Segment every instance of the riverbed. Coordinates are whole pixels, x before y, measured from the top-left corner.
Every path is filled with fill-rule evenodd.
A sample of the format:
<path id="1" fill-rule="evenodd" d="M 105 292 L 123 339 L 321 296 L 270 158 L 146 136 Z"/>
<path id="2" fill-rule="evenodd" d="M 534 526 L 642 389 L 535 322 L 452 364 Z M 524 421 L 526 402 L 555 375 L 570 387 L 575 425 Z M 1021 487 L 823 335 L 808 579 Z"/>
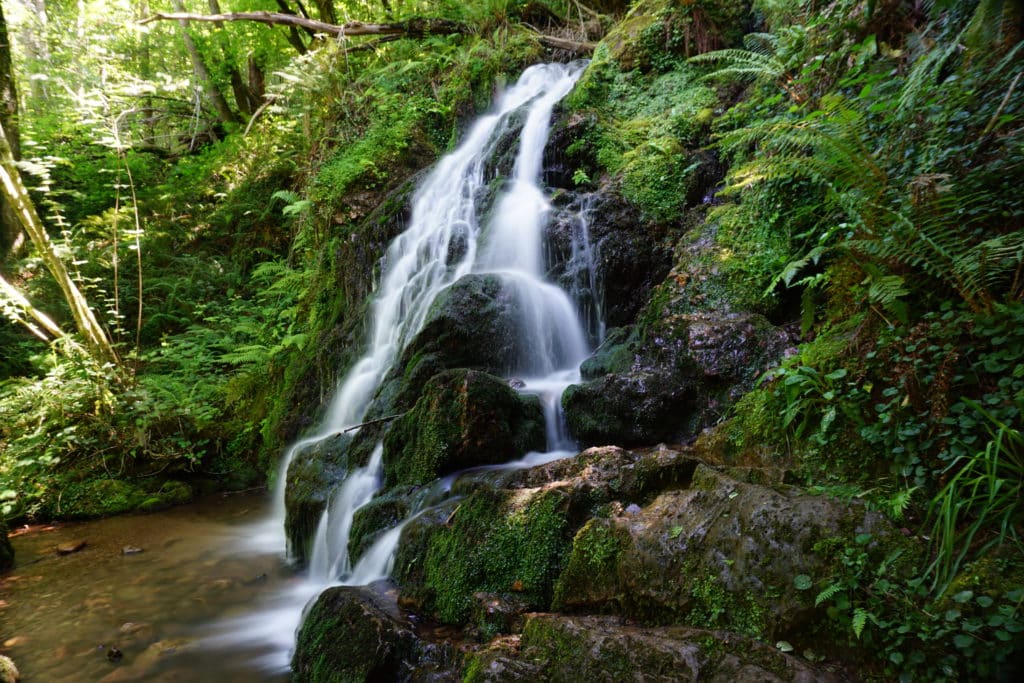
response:
<path id="1" fill-rule="evenodd" d="M 25 683 L 142 681 L 160 683 L 192 681 L 287 681 L 288 644 L 293 642 L 297 614 L 276 624 L 273 606 L 283 595 L 306 590 L 304 580 L 285 561 L 283 544 L 253 542 L 269 513 L 269 495 L 263 492 L 211 497 L 192 504 L 150 514 L 11 530 L 17 565 L 0 579 L 0 652 L 14 659 Z M 254 637 L 248 637 L 254 620 L 261 622 Z M 84 542 L 84 547 L 68 554 L 58 554 Z"/>

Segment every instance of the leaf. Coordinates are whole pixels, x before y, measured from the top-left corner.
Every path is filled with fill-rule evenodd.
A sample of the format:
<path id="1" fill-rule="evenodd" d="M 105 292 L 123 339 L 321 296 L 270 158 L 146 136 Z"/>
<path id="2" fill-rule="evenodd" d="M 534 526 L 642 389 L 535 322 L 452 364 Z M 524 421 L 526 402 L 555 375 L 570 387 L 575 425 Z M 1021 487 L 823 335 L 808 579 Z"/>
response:
<path id="1" fill-rule="evenodd" d="M 953 600 L 959 604 L 963 604 L 970 601 L 974 596 L 973 591 L 969 590 L 965 590 L 960 592 L 953 596 Z"/>
<path id="2" fill-rule="evenodd" d="M 959 634 L 954 637 L 953 641 L 955 646 L 959 649 L 965 649 L 971 647 L 974 643 L 974 639 L 970 635 L 964 634 Z"/>
<path id="3" fill-rule="evenodd" d="M 794 651 L 794 647 L 787 641 L 781 640 L 776 643 L 776 648 L 781 651 L 786 653 Z"/>
<path id="4" fill-rule="evenodd" d="M 794 577 L 794 585 L 797 589 L 802 591 L 810 588 L 813 584 L 811 577 L 805 574 L 800 574 Z"/>
<path id="5" fill-rule="evenodd" d="M 815 607 L 826 601 L 829 600 L 844 588 L 841 584 L 836 583 L 827 587 L 818 594 L 815 600 Z"/>
<path id="6" fill-rule="evenodd" d="M 852 622 L 852 626 L 855 636 L 859 639 L 866 625 L 869 614 L 865 609 L 859 607 L 854 610 Z"/>
<path id="7" fill-rule="evenodd" d="M 669 538 L 672 539 L 678 538 L 683 532 L 683 526 L 673 526 L 669 532 Z"/>

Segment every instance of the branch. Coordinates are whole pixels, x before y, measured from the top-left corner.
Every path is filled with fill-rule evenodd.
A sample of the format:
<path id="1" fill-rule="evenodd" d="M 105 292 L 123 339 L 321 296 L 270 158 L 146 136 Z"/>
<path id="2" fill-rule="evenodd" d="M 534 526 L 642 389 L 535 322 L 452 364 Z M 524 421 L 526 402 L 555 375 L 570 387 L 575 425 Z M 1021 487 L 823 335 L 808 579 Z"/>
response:
<path id="1" fill-rule="evenodd" d="M 401 35 L 418 36 L 436 34 L 468 33 L 469 29 L 466 25 L 452 21 L 440 19 L 416 19 L 390 24 L 377 24 L 355 21 L 340 25 L 331 24 L 295 15 L 265 11 L 237 12 L 207 15 L 188 13 L 158 13 L 139 21 L 141 25 L 160 20 L 214 22 L 248 21 L 270 25 L 281 25 L 298 27 L 319 33 L 340 37 L 372 35 Z"/>
<path id="2" fill-rule="evenodd" d="M 539 42 L 546 47 L 565 50 L 572 52 L 578 52 L 593 53 L 597 46 L 596 42 L 578 41 L 542 34 L 538 35 Z"/>

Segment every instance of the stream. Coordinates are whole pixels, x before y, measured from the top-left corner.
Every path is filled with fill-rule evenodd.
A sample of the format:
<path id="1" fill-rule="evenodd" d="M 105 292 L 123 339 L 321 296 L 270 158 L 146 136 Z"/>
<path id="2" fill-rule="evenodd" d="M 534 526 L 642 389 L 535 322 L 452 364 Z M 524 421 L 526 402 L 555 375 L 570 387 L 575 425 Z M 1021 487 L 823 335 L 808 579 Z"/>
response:
<path id="1" fill-rule="evenodd" d="M 0 578 L 0 651 L 15 660 L 25 683 L 140 681 L 166 683 L 174 681 L 286 681 L 288 672 L 281 665 L 281 646 L 265 642 L 221 644 L 234 621 L 264 610 L 266 603 L 304 583 L 285 561 L 282 547 L 275 551 L 250 542 L 240 543 L 267 513 L 269 503 L 265 492 L 210 497 L 189 505 L 150 514 L 13 530 L 12 541 L 18 566 Z M 58 556 L 56 548 L 85 540 L 86 546 L 78 552 Z M 291 644 L 293 632 L 281 634 Z M 127 547 L 143 552 L 124 554 Z"/>

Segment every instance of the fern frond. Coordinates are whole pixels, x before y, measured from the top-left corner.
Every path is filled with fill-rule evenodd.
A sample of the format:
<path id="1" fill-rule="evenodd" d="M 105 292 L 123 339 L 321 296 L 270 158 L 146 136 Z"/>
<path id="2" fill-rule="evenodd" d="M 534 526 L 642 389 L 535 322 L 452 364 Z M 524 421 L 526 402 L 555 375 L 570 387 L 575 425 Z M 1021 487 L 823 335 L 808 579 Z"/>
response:
<path id="1" fill-rule="evenodd" d="M 743 39 L 744 47 L 749 51 L 767 57 L 775 58 L 777 52 L 779 40 L 775 34 L 762 32 L 756 32 L 745 35 Z"/>
<path id="2" fill-rule="evenodd" d="M 843 590 L 843 584 L 835 583 L 822 590 L 817 596 L 815 600 L 815 607 L 820 606 L 823 602 L 828 601 Z"/>
<path id="3" fill-rule="evenodd" d="M 866 625 L 868 619 L 870 615 L 863 607 L 857 607 L 854 611 L 852 621 L 852 628 L 856 637 L 860 638 Z"/>

